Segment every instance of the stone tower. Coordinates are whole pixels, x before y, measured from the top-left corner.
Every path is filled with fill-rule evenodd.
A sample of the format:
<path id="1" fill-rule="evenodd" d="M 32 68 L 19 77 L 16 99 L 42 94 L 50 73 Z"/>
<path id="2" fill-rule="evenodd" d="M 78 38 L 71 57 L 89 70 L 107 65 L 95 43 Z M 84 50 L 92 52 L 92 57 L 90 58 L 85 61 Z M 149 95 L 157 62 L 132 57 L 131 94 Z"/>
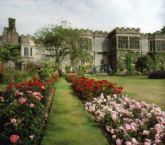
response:
<path id="1" fill-rule="evenodd" d="M 3 43 L 15 44 L 19 44 L 19 36 L 17 32 L 16 33 L 15 20 L 16 19 L 10 18 L 8 20 L 8 27 L 5 27 L 3 33 L 2 39 Z"/>

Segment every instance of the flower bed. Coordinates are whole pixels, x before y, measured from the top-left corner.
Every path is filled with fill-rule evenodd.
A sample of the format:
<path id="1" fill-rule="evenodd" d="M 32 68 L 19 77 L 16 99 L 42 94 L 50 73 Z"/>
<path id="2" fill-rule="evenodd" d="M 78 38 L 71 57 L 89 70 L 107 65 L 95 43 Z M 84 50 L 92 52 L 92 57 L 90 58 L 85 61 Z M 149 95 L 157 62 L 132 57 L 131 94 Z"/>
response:
<path id="1" fill-rule="evenodd" d="M 93 79 L 84 78 L 81 78 L 77 79 L 73 79 L 72 83 L 72 87 L 74 91 L 78 97 L 84 100 L 91 100 L 96 96 L 102 95 L 101 94 L 103 91 L 104 95 L 115 94 L 120 94 L 122 92 L 123 88 L 121 87 L 117 87 L 116 84 L 115 84 L 111 82 L 106 80 L 96 81 Z"/>
<path id="2" fill-rule="evenodd" d="M 82 79 L 73 80 L 72 85 L 73 89 L 78 97 L 84 100 L 89 100 L 85 104 L 85 109 L 94 115 L 95 118 L 98 123 L 105 131 L 112 144 L 123 145 L 165 145 L 165 112 L 161 111 L 159 107 L 153 104 L 152 105 L 142 102 L 138 102 L 134 100 L 129 98 L 125 95 L 121 95 L 122 88 L 117 86 L 113 83 L 105 80 L 97 81 L 90 79 L 84 78 L 80 78 Z"/>
<path id="3" fill-rule="evenodd" d="M 129 98 L 128 97 L 123 95 L 119 96 L 115 94 L 113 95 L 109 95 L 105 98 L 103 94 L 97 98 L 93 98 L 93 101 L 85 103 L 85 109 L 90 112 L 94 115 L 96 119 L 107 132 L 113 142 L 114 143 L 118 145 L 143 145 L 141 144 L 148 145 L 154 145 L 158 144 L 163 145 L 164 142 L 165 144 L 165 112 L 162 112 L 160 108 L 158 106 L 154 105 L 150 105 L 143 102 L 138 102 Z"/>
<path id="4" fill-rule="evenodd" d="M 0 145 L 10 145 L 14 144 L 19 145 L 34 145 L 38 144 L 41 138 L 41 134 L 46 121 L 48 116 L 46 112 L 45 111 L 45 104 L 47 104 L 47 99 L 50 94 L 49 89 L 48 89 L 53 82 L 50 80 L 45 83 L 41 82 L 37 80 L 30 80 L 21 83 L 13 84 L 12 83 L 8 85 L 6 91 L 2 92 L 0 98 L 0 126 L 1 130 L 0 131 Z"/>

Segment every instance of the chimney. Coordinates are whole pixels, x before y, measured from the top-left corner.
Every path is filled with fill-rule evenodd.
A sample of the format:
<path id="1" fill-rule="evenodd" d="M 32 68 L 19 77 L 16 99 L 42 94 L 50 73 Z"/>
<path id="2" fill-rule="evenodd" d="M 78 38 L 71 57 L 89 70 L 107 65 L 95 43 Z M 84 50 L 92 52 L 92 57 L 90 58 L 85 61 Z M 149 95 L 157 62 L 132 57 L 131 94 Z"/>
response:
<path id="1" fill-rule="evenodd" d="M 9 29 L 15 29 L 15 19 L 11 18 L 9 18 L 8 21 L 9 25 Z"/>

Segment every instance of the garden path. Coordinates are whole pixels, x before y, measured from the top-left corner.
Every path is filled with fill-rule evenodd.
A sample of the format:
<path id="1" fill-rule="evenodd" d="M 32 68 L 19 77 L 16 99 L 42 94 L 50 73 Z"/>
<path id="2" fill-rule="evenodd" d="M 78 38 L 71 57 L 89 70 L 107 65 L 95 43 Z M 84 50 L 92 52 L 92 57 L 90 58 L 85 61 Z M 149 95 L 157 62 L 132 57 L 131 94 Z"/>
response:
<path id="1" fill-rule="evenodd" d="M 54 98 L 52 107 L 49 116 L 47 127 L 44 138 L 43 137 L 42 145 L 108 145 L 107 139 L 105 137 L 97 126 L 91 118 L 90 114 L 88 114 L 84 109 L 83 111 L 83 106 L 81 102 L 77 97 L 73 95 L 73 92 L 70 87 L 70 84 L 67 82 L 62 77 L 56 85 L 56 92 Z"/>

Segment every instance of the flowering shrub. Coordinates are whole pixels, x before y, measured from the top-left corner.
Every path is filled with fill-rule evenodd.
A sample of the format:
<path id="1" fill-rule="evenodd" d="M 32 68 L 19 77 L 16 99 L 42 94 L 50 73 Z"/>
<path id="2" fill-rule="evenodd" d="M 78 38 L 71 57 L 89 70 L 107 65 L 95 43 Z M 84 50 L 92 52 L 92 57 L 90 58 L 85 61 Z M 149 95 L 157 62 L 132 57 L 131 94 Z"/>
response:
<path id="1" fill-rule="evenodd" d="M 85 105 L 85 109 L 93 114 L 98 122 L 102 125 L 107 132 L 113 142 L 114 143 L 118 145 L 157 145 L 155 144 L 161 145 L 165 144 L 165 112 L 161 111 L 161 109 L 157 106 L 153 104 L 151 105 L 147 104 L 143 102 L 138 102 L 134 100 L 128 98 L 127 96 L 114 94 L 112 95 L 108 95 L 106 98 L 102 93 L 100 96 L 96 97 L 90 102 L 86 102 Z"/>
<path id="2" fill-rule="evenodd" d="M 47 114 L 45 114 L 45 107 L 44 107 L 47 96 L 48 95 L 47 88 L 52 82 L 53 81 L 49 81 L 45 83 L 43 83 L 37 80 L 33 81 L 34 80 L 30 80 L 28 81 L 23 82 L 16 84 L 12 84 L 12 83 L 8 85 L 6 91 L 1 94 L 0 97 L 0 129 L 1 127 L 0 134 L 0 145 L 10 145 L 14 144 L 19 145 L 36 145 L 40 139 L 42 129 L 45 124 L 45 120 L 47 119 Z"/>
<path id="3" fill-rule="evenodd" d="M 54 67 L 52 63 L 49 61 L 44 61 L 41 66 L 38 72 L 39 76 L 42 81 L 45 81 L 50 78 L 54 71 Z"/>
<path id="4" fill-rule="evenodd" d="M 104 95 L 116 94 L 120 94 L 122 92 L 123 88 L 121 87 L 117 87 L 116 84 L 115 84 L 111 82 L 106 80 L 102 80 L 96 81 L 92 79 L 85 78 L 81 78 L 79 79 L 75 79 L 72 81 L 72 85 L 73 89 L 77 96 L 84 100 L 92 100 L 95 96 L 99 96 L 103 91 Z"/>

